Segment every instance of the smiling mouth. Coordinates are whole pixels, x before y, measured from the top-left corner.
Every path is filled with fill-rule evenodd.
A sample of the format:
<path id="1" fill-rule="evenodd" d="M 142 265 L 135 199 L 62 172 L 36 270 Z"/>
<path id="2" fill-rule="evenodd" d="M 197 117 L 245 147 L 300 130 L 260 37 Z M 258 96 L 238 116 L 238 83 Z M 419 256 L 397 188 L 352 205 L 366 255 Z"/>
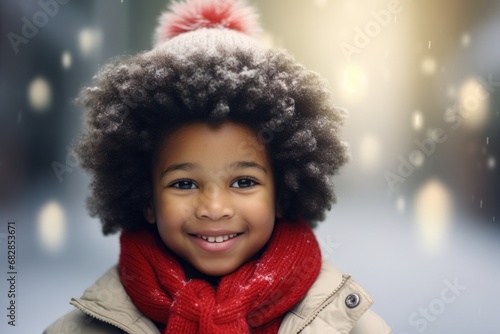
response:
<path id="1" fill-rule="evenodd" d="M 238 233 L 234 233 L 234 234 L 223 235 L 219 236 L 206 236 L 198 234 L 195 236 L 202 239 L 210 243 L 221 243 L 228 240 L 233 238 L 239 235 Z"/>

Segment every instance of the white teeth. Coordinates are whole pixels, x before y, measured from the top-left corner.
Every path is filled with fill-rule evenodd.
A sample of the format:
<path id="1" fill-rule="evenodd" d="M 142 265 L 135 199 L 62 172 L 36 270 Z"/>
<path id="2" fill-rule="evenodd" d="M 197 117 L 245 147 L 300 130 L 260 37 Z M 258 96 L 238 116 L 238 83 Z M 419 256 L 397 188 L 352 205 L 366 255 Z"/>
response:
<path id="1" fill-rule="evenodd" d="M 220 236 L 205 236 L 197 234 L 197 237 L 201 238 L 211 243 L 217 242 L 215 243 L 220 243 L 236 236 L 237 236 L 237 232 L 233 234 L 226 235 Z"/>

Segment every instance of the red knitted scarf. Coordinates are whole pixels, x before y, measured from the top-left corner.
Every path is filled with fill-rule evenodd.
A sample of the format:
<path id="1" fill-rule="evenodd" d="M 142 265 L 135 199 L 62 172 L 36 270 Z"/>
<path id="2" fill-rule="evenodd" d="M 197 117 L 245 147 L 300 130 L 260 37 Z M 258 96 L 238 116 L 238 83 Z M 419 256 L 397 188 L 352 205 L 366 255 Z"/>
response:
<path id="1" fill-rule="evenodd" d="M 248 261 L 232 273 L 222 277 L 217 288 L 201 278 L 186 280 L 184 271 L 180 264 L 159 238 L 149 231 L 131 232 L 124 231 L 121 235 L 121 251 L 119 265 L 119 270 L 121 281 L 136 307 L 145 315 L 157 323 L 165 325 L 164 333 L 277 333 L 285 313 L 301 300 L 314 282 L 320 270 L 321 258 L 319 246 L 309 226 L 304 222 L 278 221 L 266 248 L 259 258 Z"/>

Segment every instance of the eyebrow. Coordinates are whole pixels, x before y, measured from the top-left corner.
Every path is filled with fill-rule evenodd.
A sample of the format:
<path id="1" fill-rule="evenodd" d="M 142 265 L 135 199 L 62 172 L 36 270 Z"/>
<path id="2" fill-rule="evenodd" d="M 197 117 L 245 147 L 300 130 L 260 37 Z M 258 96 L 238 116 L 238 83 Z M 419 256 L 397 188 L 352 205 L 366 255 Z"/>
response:
<path id="1" fill-rule="evenodd" d="M 162 179 L 165 175 L 174 171 L 190 171 L 195 170 L 200 168 L 199 164 L 191 163 L 181 163 L 175 164 L 169 166 L 159 174 Z M 230 164 L 229 168 L 237 170 L 239 169 L 256 168 L 262 171 L 266 174 L 268 174 L 266 168 L 259 164 L 255 162 L 251 161 L 237 161 Z"/>
<path id="2" fill-rule="evenodd" d="M 232 169 L 238 169 L 255 168 L 259 169 L 265 173 L 266 174 L 268 174 L 266 168 L 259 164 L 255 162 L 251 161 L 239 161 L 232 163 L 228 166 Z"/>
<path id="3" fill-rule="evenodd" d="M 160 177 L 161 178 L 167 174 L 174 171 L 187 171 L 194 170 L 199 168 L 199 166 L 198 164 L 190 163 L 180 163 L 178 164 L 174 164 L 169 166 L 164 170 L 161 172 Z"/>

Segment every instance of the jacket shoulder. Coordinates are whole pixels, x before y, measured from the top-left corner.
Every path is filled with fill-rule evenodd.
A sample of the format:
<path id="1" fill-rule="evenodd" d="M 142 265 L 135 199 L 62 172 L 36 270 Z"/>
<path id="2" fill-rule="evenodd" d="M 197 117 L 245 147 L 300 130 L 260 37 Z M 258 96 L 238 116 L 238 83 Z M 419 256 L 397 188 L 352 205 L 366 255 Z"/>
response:
<path id="1" fill-rule="evenodd" d="M 99 334 L 104 333 L 114 334 L 117 333 L 138 333 L 159 334 L 158 330 L 152 321 L 146 317 L 136 308 L 127 294 L 121 282 L 116 265 L 98 279 L 95 283 L 85 290 L 84 294 L 79 298 L 72 298 L 70 304 L 75 306 L 75 310 L 62 317 L 49 327 L 44 333 L 48 334 L 63 333 L 78 333 L 82 334 L 93 333 Z"/>
<path id="2" fill-rule="evenodd" d="M 368 310 L 358 321 L 349 334 L 376 334 L 380 333 L 391 334 L 393 333 L 390 327 L 387 325 L 385 321 L 372 311 Z"/>
<path id="3" fill-rule="evenodd" d="M 307 334 L 311 333 L 360 334 L 391 334 L 391 330 L 384 320 L 370 310 L 373 300 L 366 290 L 347 274 L 343 274 L 329 262 L 324 259 L 319 276 L 302 301 L 286 315 L 280 327 L 279 334 L 290 333 L 296 333 Z"/>
<path id="4" fill-rule="evenodd" d="M 122 334 L 123 332 L 116 327 L 98 320 L 90 316 L 79 310 L 73 310 L 73 311 L 58 319 L 43 332 L 43 334 L 72 334 L 76 333 L 81 334 Z"/>

